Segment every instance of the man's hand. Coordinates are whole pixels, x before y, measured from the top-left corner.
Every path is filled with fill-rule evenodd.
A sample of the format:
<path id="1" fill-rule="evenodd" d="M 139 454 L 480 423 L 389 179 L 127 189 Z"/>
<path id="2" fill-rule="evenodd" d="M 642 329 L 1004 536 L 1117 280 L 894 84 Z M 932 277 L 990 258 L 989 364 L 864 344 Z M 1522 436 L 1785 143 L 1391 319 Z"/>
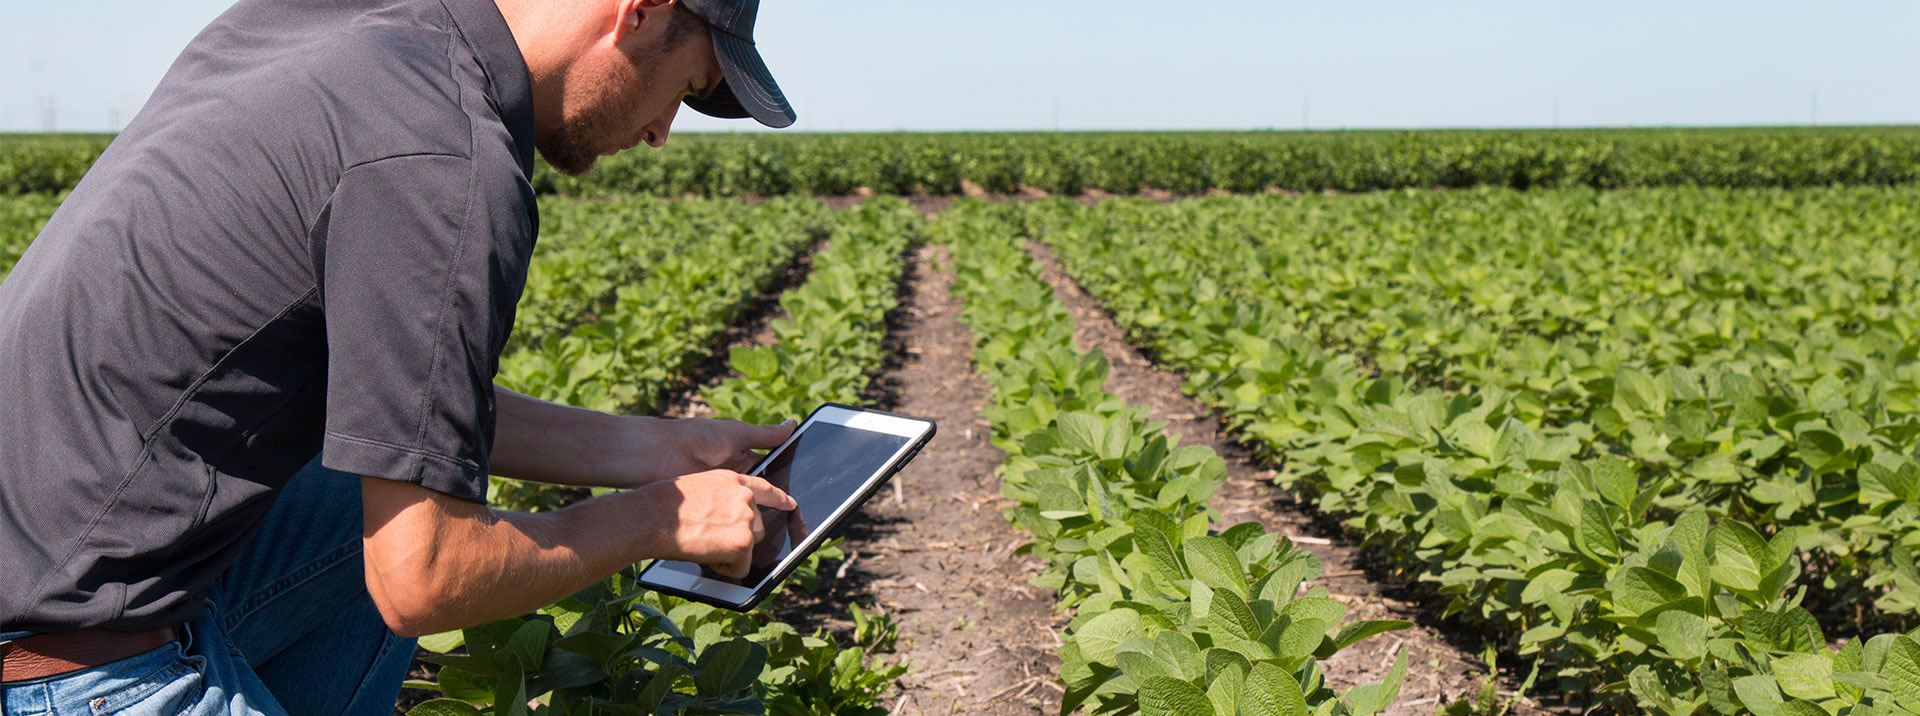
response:
<path id="1" fill-rule="evenodd" d="M 762 452 L 777 447 L 789 437 L 797 426 L 793 419 L 771 427 L 730 420 L 690 418 L 671 421 L 676 438 L 672 445 L 678 451 L 679 464 L 667 467 L 671 474 L 685 474 L 712 469 L 722 469 L 745 473 L 763 458 Z"/>
<path id="2" fill-rule="evenodd" d="M 673 507 L 675 513 L 669 551 L 659 557 L 707 565 L 725 575 L 736 578 L 744 577 L 752 565 L 754 547 L 766 533 L 758 506 L 793 512 L 798 505 L 789 495 L 760 478 L 726 470 L 713 470 L 653 483 L 635 491 L 654 504 Z"/>

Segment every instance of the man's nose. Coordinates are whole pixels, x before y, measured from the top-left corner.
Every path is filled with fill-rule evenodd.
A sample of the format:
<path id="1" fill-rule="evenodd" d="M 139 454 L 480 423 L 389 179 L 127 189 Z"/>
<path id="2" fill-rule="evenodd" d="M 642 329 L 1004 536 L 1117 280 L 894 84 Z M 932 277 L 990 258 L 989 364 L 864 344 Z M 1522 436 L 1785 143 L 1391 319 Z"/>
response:
<path id="1" fill-rule="evenodd" d="M 643 141 L 649 146 L 657 149 L 662 147 L 668 138 L 673 120 L 676 115 L 679 104 L 677 102 L 664 116 L 649 123 L 645 127 L 643 133 Z"/>

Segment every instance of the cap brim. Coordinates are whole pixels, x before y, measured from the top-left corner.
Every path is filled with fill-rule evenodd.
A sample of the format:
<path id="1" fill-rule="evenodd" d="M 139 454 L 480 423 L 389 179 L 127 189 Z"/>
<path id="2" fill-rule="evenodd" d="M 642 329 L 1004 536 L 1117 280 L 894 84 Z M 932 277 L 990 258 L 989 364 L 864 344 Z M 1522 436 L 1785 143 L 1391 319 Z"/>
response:
<path id="1" fill-rule="evenodd" d="M 715 28 L 711 33 L 716 56 L 722 69 L 725 80 L 705 99 L 690 97 L 683 101 L 688 107 L 707 115 L 722 118 L 752 118 L 769 127 L 782 128 L 793 125 L 796 115 L 772 77 L 754 44 Z"/>

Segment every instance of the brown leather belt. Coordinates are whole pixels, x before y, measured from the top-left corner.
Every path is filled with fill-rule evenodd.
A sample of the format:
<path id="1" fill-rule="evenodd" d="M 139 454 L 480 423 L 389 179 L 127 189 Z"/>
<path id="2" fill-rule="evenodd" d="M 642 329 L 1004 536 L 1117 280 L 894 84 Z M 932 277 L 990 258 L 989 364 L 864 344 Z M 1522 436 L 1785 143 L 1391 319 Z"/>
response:
<path id="1" fill-rule="evenodd" d="M 163 646 L 176 638 L 175 628 L 168 627 L 148 631 L 127 633 L 95 628 L 70 632 L 39 634 L 0 645 L 0 683 L 20 681 L 50 677 L 97 666 L 133 656 Z"/>

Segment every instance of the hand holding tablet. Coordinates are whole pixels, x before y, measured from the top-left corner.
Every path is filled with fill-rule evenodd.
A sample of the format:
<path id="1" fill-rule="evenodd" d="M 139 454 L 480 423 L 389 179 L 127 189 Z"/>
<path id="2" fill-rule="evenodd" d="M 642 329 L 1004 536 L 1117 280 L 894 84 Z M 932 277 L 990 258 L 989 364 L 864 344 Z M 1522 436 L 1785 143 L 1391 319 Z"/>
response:
<path id="1" fill-rule="evenodd" d="M 791 511 L 759 506 L 763 532 L 754 547 L 751 562 L 744 578 L 735 578 L 689 561 L 657 560 L 641 573 L 639 583 L 647 588 L 743 612 L 758 603 L 861 504 L 929 441 L 937 428 L 932 421 L 830 403 L 815 410 L 782 445 L 770 452 L 748 475 L 758 477 L 791 496 L 796 507 Z"/>

